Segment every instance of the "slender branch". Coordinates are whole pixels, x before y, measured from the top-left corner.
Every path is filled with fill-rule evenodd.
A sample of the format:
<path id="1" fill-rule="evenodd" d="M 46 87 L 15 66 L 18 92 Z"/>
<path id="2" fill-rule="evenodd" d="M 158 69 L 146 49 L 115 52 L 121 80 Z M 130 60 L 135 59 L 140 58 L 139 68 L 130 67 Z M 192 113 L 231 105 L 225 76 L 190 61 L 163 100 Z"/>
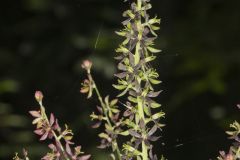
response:
<path id="1" fill-rule="evenodd" d="M 88 72 L 88 79 L 92 82 L 93 88 L 97 95 L 103 110 L 104 115 L 106 118 L 106 120 L 108 124 L 112 129 L 113 127 L 113 126 L 109 118 L 108 114 L 109 106 L 103 102 L 103 99 L 95 82 L 91 74 L 91 72 Z M 119 160 L 121 160 L 121 153 L 116 139 L 114 139 L 112 144 L 112 148 L 116 148 L 116 153 Z"/>

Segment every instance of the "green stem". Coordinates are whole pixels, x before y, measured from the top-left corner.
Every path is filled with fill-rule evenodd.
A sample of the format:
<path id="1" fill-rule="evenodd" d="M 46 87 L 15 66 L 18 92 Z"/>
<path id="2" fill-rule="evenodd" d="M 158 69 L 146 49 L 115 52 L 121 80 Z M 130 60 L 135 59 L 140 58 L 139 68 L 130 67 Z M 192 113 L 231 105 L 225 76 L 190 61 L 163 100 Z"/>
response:
<path id="1" fill-rule="evenodd" d="M 137 98 L 138 104 L 138 109 L 139 119 L 144 121 L 144 125 L 145 123 L 144 106 L 144 103 L 141 97 L 142 96 L 138 96 Z M 145 143 L 146 142 L 142 141 L 142 160 L 148 160 L 148 148 Z M 142 29 L 143 31 L 142 25 L 141 18 L 136 21 L 138 28 L 139 32 L 138 37 L 139 43 L 138 41 L 139 45 L 142 38 Z M 142 0 L 137 0 L 137 6 L 139 11 L 141 10 L 142 6 Z M 140 55 L 139 52 L 139 47 L 141 50 L 141 46 L 137 46 L 135 52 L 136 55 Z M 143 130 L 142 133 L 142 137 L 145 138 L 146 136 L 146 130 Z"/>
<path id="2" fill-rule="evenodd" d="M 88 73 L 88 77 L 91 82 L 92 82 L 93 88 L 95 91 L 97 95 L 103 110 L 104 115 L 106 118 L 106 120 L 108 124 L 112 129 L 113 127 L 108 115 L 109 106 L 107 105 L 105 105 L 104 101 L 103 103 L 103 99 L 100 93 L 94 80 L 91 74 L 92 73 Z M 114 139 L 112 143 L 112 148 L 116 148 L 116 153 L 119 160 L 123 159 L 121 157 L 121 153 L 116 139 Z"/>
<path id="3" fill-rule="evenodd" d="M 144 110 L 143 106 L 144 108 L 144 104 L 141 98 L 142 97 L 137 97 L 138 105 L 138 109 L 139 119 L 144 121 L 144 125 L 145 123 L 145 119 Z M 143 159 L 141 160 L 148 160 L 148 148 L 145 143 L 146 142 L 142 141 L 142 157 Z M 146 131 L 144 131 L 146 130 L 142 131 L 142 137 L 145 138 L 146 136 Z"/>

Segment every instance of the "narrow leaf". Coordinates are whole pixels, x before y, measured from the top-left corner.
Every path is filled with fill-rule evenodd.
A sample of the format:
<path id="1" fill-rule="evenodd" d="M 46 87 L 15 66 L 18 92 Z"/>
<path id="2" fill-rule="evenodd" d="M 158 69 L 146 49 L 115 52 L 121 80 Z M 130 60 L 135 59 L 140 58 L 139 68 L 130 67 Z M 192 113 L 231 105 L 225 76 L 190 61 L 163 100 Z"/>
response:
<path id="1" fill-rule="evenodd" d="M 160 112 L 155 114 L 152 116 L 153 121 L 154 120 L 156 120 L 162 117 L 164 117 L 165 113 L 164 112 Z"/>

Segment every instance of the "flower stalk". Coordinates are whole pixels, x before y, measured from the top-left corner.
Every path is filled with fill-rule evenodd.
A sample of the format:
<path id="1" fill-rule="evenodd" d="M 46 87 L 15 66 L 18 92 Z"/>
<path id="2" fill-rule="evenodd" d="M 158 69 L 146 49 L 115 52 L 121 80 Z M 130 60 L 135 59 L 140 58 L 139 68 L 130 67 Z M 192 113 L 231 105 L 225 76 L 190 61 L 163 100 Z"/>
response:
<path id="1" fill-rule="evenodd" d="M 82 87 L 80 91 L 82 93 L 88 93 L 88 98 L 92 97 L 93 92 L 95 92 L 101 105 L 101 109 L 100 107 L 97 108 L 101 115 L 97 116 L 96 116 L 94 112 L 93 114 L 89 116 L 94 120 L 99 120 L 99 122 L 92 128 L 96 128 L 100 126 L 103 121 L 106 122 L 105 127 L 105 129 L 106 133 L 103 133 L 99 134 L 99 137 L 102 138 L 102 144 L 98 147 L 101 148 L 105 148 L 111 145 L 112 149 L 112 151 L 116 153 L 111 155 L 111 156 L 115 157 L 115 156 L 120 160 L 122 155 L 117 140 L 117 132 L 119 132 L 118 127 L 119 127 L 117 123 L 118 117 L 120 112 L 115 105 L 117 103 L 117 99 L 112 100 L 109 104 L 109 96 L 108 96 L 103 100 L 102 96 L 95 82 L 91 73 L 92 62 L 88 60 L 85 60 L 82 65 L 82 68 L 86 70 L 88 79 L 84 80 L 89 82 L 87 85 L 83 83 L 82 82 Z M 109 130 L 113 133 L 112 134 L 108 134 Z M 108 142 L 105 141 L 107 140 Z"/>

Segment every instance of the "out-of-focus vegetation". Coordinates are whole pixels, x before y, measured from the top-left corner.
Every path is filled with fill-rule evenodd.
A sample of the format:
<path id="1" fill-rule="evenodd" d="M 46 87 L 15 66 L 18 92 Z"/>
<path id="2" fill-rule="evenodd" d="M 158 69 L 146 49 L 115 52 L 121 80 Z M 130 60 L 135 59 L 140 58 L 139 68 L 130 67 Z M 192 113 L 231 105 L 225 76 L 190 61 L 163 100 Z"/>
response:
<path id="1" fill-rule="evenodd" d="M 0 28 L 0 69 L 1 73 L 0 82 L 0 159 L 9 159 L 13 156 L 15 151 L 19 151 L 24 147 L 28 148 L 31 159 L 38 159 L 41 154 L 45 152 L 46 148 L 42 146 L 32 132 L 31 119 L 27 111 L 37 106 L 32 97 L 35 90 L 40 89 L 44 91 L 48 110 L 60 118 L 60 123 L 67 122 L 75 133 L 75 141 L 79 141 L 88 153 L 92 153 L 94 159 L 104 159 L 105 154 L 94 148 L 98 143 L 96 130 L 91 130 L 89 114 L 94 108 L 96 103 L 87 101 L 79 94 L 80 82 L 83 78 L 81 71 L 81 63 L 83 59 L 89 58 L 93 61 L 96 82 L 104 94 L 115 93 L 110 85 L 114 80 L 112 75 L 115 71 L 114 50 L 121 39 L 115 35 L 114 31 L 120 29 L 121 15 L 122 11 L 128 7 L 128 3 L 123 4 L 121 0 L 117 1 L 111 0 L 18 0 L 12 1 L 3 1 L 0 6 L 1 23 Z M 229 145 L 224 132 L 230 122 L 234 119 L 238 120 L 238 116 L 233 107 L 240 99 L 240 19 L 239 9 L 240 1 L 232 0 L 191 0 L 178 1 L 174 0 L 152 0 L 153 6 L 152 13 L 159 15 L 162 19 L 160 37 L 156 43 L 158 48 L 164 50 L 155 63 L 163 83 L 160 87 L 164 90 L 159 100 L 163 105 L 163 109 L 167 113 L 165 121 L 167 125 L 163 132 L 162 144 L 155 144 L 155 152 L 161 152 L 169 159 L 192 159 L 199 160 L 212 158 L 218 156 L 218 150 L 226 150 Z"/>

